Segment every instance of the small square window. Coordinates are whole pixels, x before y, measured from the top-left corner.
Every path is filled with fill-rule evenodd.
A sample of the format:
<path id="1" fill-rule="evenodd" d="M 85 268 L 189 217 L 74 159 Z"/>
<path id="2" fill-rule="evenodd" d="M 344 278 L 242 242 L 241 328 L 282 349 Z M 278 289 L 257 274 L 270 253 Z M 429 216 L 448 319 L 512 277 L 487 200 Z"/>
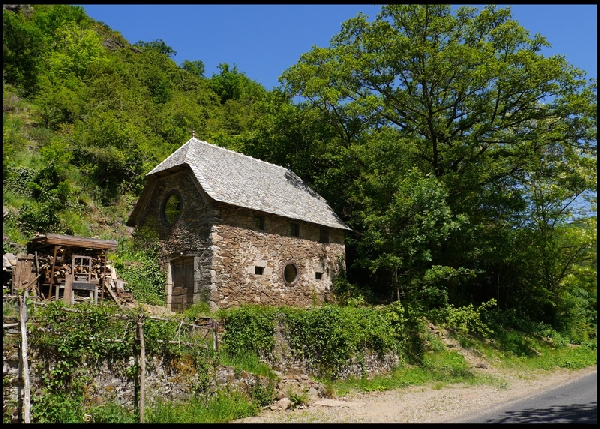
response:
<path id="1" fill-rule="evenodd" d="M 322 278 L 322 273 L 320 272 L 315 272 L 315 279 L 317 280 L 321 280 Z"/>
<path id="2" fill-rule="evenodd" d="M 329 243 L 329 228 L 325 227 L 321 227 L 320 230 L 319 242 L 322 243 Z"/>
<path id="3" fill-rule="evenodd" d="M 255 216 L 254 219 L 254 225 L 255 229 L 259 230 L 263 230 L 265 229 L 264 216 Z"/>
<path id="4" fill-rule="evenodd" d="M 255 274 L 258 275 L 263 275 L 264 271 L 264 267 L 261 267 L 255 266 Z"/>
<path id="5" fill-rule="evenodd" d="M 300 236 L 300 225 L 296 223 L 291 223 L 291 233 L 290 231 L 291 236 L 298 237 Z"/>

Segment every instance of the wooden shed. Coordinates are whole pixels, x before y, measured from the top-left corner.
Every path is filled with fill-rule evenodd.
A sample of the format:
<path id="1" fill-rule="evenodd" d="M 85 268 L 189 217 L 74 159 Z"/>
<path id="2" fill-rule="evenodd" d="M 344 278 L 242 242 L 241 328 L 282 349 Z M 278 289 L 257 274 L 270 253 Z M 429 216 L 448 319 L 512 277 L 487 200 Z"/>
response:
<path id="1" fill-rule="evenodd" d="M 13 289 L 31 288 L 41 299 L 63 299 L 69 303 L 73 303 L 78 295 L 88 295 L 94 302 L 98 301 L 99 293 L 103 299 L 105 289 L 111 290 L 105 283 L 106 279 L 111 278 L 111 271 L 107 264 L 107 251 L 117 249 L 117 241 L 88 238 L 57 234 L 48 234 L 35 237 L 27 243 L 28 255 L 18 255 L 16 265 L 13 269 Z"/>

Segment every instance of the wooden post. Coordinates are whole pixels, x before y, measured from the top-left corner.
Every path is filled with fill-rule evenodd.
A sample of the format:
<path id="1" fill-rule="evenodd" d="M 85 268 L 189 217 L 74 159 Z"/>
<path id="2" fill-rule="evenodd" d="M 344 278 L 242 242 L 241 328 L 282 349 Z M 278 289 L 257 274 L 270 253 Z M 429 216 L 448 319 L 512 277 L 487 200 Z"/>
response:
<path id="1" fill-rule="evenodd" d="M 213 321 L 214 327 L 214 349 L 215 353 L 218 353 L 218 345 L 219 347 L 218 340 L 218 327 L 219 325 L 217 321 Z"/>
<path id="2" fill-rule="evenodd" d="M 140 403 L 139 407 L 140 417 L 140 423 L 144 423 L 145 394 L 145 348 L 144 341 L 143 324 L 143 320 L 141 316 L 138 316 L 138 326 L 140 345 Z"/>
<path id="3" fill-rule="evenodd" d="M 72 288 L 73 282 L 73 277 L 74 277 L 72 273 L 71 274 L 67 273 L 66 275 L 65 282 L 63 299 L 66 305 L 70 305 L 74 304 L 74 293 Z M 58 284 L 57 287 L 58 289 Z"/>
<path id="4" fill-rule="evenodd" d="M 49 297 L 51 300 L 52 294 L 52 289 L 54 282 L 54 273 L 56 262 L 58 246 L 56 244 L 54 247 L 53 259 L 52 262 L 51 273 L 49 289 Z M 56 300 L 58 300 L 59 296 L 59 289 L 57 284 L 56 291 Z"/>
<path id="5" fill-rule="evenodd" d="M 22 354 L 23 356 L 22 341 L 18 350 L 19 355 L 18 366 L 18 373 L 17 396 L 18 423 L 23 423 L 23 375 Z M 19 300 L 19 316 L 21 313 L 21 304 Z M 17 324 L 18 326 L 21 324 Z"/>
<path id="6" fill-rule="evenodd" d="M 100 261 L 100 273 L 99 275 L 100 279 L 99 283 L 100 287 L 100 291 L 101 299 L 102 301 L 104 298 L 105 274 L 105 269 L 107 256 L 106 255 L 106 250 L 102 250 L 99 257 Z M 96 293 L 96 304 L 98 300 L 97 294 L 99 293 Z"/>
<path id="7" fill-rule="evenodd" d="M 38 287 L 37 280 L 40 276 L 39 269 L 39 261 L 37 251 L 35 251 L 34 254 L 34 258 L 36 273 L 36 282 L 35 286 L 36 294 L 37 296 L 41 296 L 41 293 Z M 42 298 L 43 300 L 43 295 Z"/>
<path id="8" fill-rule="evenodd" d="M 26 324 L 28 316 L 27 315 L 26 300 L 28 296 L 28 292 L 25 288 L 23 296 L 19 296 L 19 309 L 20 319 L 21 341 L 21 354 L 20 352 L 21 361 L 20 368 L 21 366 L 24 384 L 23 413 L 24 423 L 30 423 L 30 384 L 27 355 L 27 328 Z"/>

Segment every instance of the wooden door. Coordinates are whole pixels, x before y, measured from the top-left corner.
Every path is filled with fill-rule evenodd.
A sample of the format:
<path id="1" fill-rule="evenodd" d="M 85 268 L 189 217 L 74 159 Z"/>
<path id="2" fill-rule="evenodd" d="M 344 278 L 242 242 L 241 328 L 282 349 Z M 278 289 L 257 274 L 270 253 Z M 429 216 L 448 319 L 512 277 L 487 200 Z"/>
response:
<path id="1" fill-rule="evenodd" d="M 173 286 L 171 298 L 171 310 L 177 312 L 182 312 L 191 306 L 193 302 L 194 286 L 194 258 L 183 258 L 172 262 L 171 270 L 173 283 Z"/>

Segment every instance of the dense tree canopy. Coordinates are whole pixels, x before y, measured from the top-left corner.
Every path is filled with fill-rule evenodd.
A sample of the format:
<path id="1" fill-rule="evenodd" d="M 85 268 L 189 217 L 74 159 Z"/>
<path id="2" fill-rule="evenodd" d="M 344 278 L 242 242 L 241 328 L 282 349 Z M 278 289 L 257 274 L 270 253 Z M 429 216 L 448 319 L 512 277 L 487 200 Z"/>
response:
<path id="1" fill-rule="evenodd" d="M 586 82 L 585 73 L 570 66 L 562 56 L 544 57 L 540 49 L 548 44 L 542 35 L 532 36 L 511 17 L 509 9 L 461 7 L 453 11 L 449 5 L 386 5 L 371 23 L 362 14 L 345 22 L 328 48 L 315 47 L 282 75 L 282 82 L 289 96 L 301 96 L 326 119 L 368 169 L 356 176 L 347 196 L 358 201 L 349 221 L 356 230 L 361 266 L 387 270 L 394 279 L 400 266 L 406 286 L 415 285 L 414 274 L 423 281 L 433 267 L 476 275 L 452 275 L 446 285 L 451 301 L 457 304 L 496 296 L 505 306 L 523 302 L 511 292 L 533 273 L 526 268 L 507 267 L 516 252 L 535 252 L 539 270 L 529 292 L 538 289 L 547 293 L 546 298 L 539 297 L 542 308 L 553 307 L 556 276 L 549 274 L 557 248 L 544 242 L 558 238 L 580 195 L 596 190 L 596 82 Z M 416 198 L 423 188 L 437 204 L 446 204 L 442 222 L 439 210 Z M 578 258 L 564 257 L 561 272 L 568 272 L 579 264 Z M 417 262 L 415 244 L 423 244 L 425 250 Z M 498 288 L 509 288 L 508 298 L 500 298 Z M 551 320 L 555 311 L 547 308 L 544 314 Z M 428 221 L 418 225 L 419 214 Z M 377 160 L 378 152 L 386 154 Z"/>

